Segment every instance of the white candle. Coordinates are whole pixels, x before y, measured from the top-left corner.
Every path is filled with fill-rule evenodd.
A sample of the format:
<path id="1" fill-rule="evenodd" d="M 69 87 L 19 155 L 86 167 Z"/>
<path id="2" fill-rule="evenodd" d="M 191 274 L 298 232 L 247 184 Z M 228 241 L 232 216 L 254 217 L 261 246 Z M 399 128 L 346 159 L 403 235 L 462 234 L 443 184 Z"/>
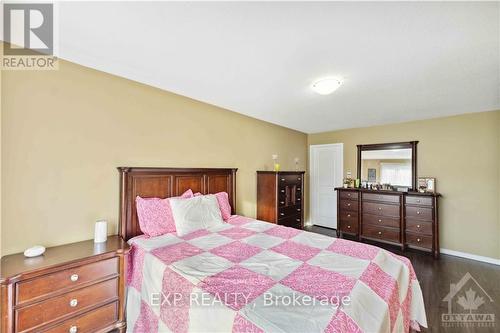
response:
<path id="1" fill-rule="evenodd" d="M 107 240 L 107 221 L 105 220 L 100 220 L 96 222 L 95 226 L 94 241 L 95 243 L 99 243 L 106 242 Z"/>

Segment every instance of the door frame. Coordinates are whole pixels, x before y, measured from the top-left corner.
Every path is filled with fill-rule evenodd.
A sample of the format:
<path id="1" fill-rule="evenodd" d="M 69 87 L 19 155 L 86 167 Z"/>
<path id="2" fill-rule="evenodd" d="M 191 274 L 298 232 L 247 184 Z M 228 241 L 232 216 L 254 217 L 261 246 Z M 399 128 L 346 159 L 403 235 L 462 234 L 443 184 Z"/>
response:
<path id="1" fill-rule="evenodd" d="M 315 205 L 315 184 L 313 171 L 314 169 L 314 161 L 312 157 L 314 148 L 331 147 L 340 147 L 340 151 L 341 177 L 339 178 L 343 179 L 344 175 L 344 165 L 343 156 L 344 148 L 343 150 L 344 144 L 342 143 L 332 143 L 330 144 L 320 144 L 312 145 L 314 144 L 309 145 L 309 167 L 310 183 L 309 181 L 310 186 L 309 191 L 309 218 L 308 225 L 314 225 L 314 215 L 313 213 Z"/>

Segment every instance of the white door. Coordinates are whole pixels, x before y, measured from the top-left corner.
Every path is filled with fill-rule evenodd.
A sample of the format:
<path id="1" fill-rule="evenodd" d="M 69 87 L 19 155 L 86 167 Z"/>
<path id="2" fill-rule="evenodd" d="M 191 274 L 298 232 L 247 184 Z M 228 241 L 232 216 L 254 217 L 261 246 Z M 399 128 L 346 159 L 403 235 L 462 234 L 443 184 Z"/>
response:
<path id="1" fill-rule="evenodd" d="M 311 224 L 336 229 L 337 227 L 337 192 L 333 189 L 336 187 L 341 187 L 343 182 L 343 143 L 335 143 L 337 144 L 319 145 L 310 145 L 310 170 L 311 188 L 310 192 L 311 212 Z"/>

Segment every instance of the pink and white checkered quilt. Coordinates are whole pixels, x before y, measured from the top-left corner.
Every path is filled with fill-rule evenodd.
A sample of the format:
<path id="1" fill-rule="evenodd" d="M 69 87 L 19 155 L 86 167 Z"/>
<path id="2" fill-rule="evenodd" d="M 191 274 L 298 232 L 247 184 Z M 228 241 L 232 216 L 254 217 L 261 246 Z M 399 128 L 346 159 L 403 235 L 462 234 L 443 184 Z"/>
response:
<path id="1" fill-rule="evenodd" d="M 427 327 L 424 305 L 421 290 L 412 266 L 408 259 L 393 254 L 377 247 L 288 228 L 235 215 L 223 225 L 179 237 L 172 233 L 152 238 L 138 237 L 131 240 L 132 248 L 127 268 L 127 332 L 134 332 L 390 332 L 409 332 L 410 327 L 418 330 L 420 325 Z"/>

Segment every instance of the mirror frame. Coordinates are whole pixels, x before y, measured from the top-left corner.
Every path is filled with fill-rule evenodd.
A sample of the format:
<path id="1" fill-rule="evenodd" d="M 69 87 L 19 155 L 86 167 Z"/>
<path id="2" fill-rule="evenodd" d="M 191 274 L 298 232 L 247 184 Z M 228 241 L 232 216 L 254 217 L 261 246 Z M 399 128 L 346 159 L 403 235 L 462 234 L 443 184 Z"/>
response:
<path id="1" fill-rule="evenodd" d="M 361 155 L 362 151 L 378 150 L 401 149 L 411 149 L 412 153 L 412 162 L 411 160 L 412 168 L 412 187 L 408 189 L 415 192 L 417 184 L 417 145 L 419 141 L 409 141 L 407 142 L 386 143 L 378 144 L 363 144 L 357 145 L 357 178 L 361 180 Z"/>

